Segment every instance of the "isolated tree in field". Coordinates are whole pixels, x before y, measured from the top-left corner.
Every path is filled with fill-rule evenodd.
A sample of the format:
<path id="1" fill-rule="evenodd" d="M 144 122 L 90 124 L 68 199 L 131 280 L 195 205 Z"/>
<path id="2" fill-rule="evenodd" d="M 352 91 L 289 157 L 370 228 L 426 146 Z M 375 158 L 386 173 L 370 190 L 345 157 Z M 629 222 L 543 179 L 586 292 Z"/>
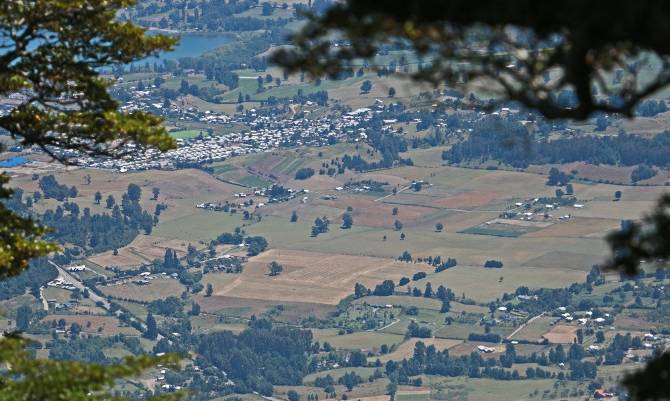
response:
<path id="1" fill-rule="evenodd" d="M 368 94 L 372 89 L 372 83 L 370 80 L 366 80 L 361 84 L 360 89 L 361 93 L 366 94 Z"/>
<path id="2" fill-rule="evenodd" d="M 392 215 L 395 216 L 398 214 L 398 208 L 396 207 L 395 206 L 392 210 Z"/>
<path id="3" fill-rule="evenodd" d="M 211 283 L 208 283 L 206 287 L 206 292 L 205 296 L 207 297 L 211 297 L 213 293 L 213 287 Z"/>
<path id="4" fill-rule="evenodd" d="M 410 262 L 414 259 L 413 258 L 410 252 L 406 250 L 405 250 L 398 259 L 399 260 L 405 262 Z"/>
<path id="5" fill-rule="evenodd" d="M 342 217 L 342 224 L 341 228 L 346 229 L 350 229 L 353 225 L 353 218 L 350 213 L 344 213 Z"/>
<path id="6" fill-rule="evenodd" d="M 101 202 L 102 198 L 102 194 L 98 191 L 97 191 L 94 196 L 94 200 L 95 204 L 99 205 Z"/>
<path id="7" fill-rule="evenodd" d="M 614 192 L 614 198 L 617 202 L 618 201 L 620 200 L 622 196 L 622 192 L 619 190 L 618 190 Z"/>
<path id="8" fill-rule="evenodd" d="M 404 232 L 400 234 L 400 240 L 405 240 L 406 238 L 406 236 Z"/>
<path id="9" fill-rule="evenodd" d="M 323 216 L 324 217 L 318 217 L 316 218 L 311 230 L 311 234 L 314 238 L 320 234 L 327 232 L 329 228 L 329 223 L 330 223 L 327 217 Z"/>
<path id="10" fill-rule="evenodd" d="M 158 197 L 160 193 L 160 188 L 156 187 L 155 186 L 152 190 L 153 200 L 158 200 Z"/>
<path id="11" fill-rule="evenodd" d="M 283 266 L 277 262 L 276 261 L 272 261 L 268 266 L 270 276 L 276 276 L 280 274 L 283 270 Z"/>
<path id="12" fill-rule="evenodd" d="M 290 222 L 293 223 L 297 222 L 298 218 L 298 215 L 296 211 L 292 211 L 291 217 L 290 218 Z"/>
<path id="13" fill-rule="evenodd" d="M 443 299 L 442 302 L 440 313 L 446 313 L 450 311 L 450 300 L 448 299 Z"/>
<path id="14" fill-rule="evenodd" d="M 403 227 L 403 223 L 398 220 L 395 220 L 394 223 L 394 228 L 396 231 L 400 231 Z"/>
<path id="15" fill-rule="evenodd" d="M 357 299 L 365 296 L 365 294 L 366 296 L 368 291 L 367 288 L 365 286 L 359 283 L 356 283 L 354 287 L 354 297 Z"/>
<path id="16" fill-rule="evenodd" d="M 74 339 L 78 338 L 82 330 L 81 325 L 75 322 L 71 324 L 69 330 L 70 338 Z"/>
<path id="17" fill-rule="evenodd" d="M 437 232 L 441 232 L 442 231 L 444 227 L 443 223 L 439 222 L 435 224 L 435 228 Z"/>
<path id="18" fill-rule="evenodd" d="M 132 183 L 128 185 L 127 192 L 129 200 L 134 202 L 138 202 L 141 198 L 141 194 L 142 192 L 140 187 L 136 184 Z"/>
<path id="19" fill-rule="evenodd" d="M 394 87 L 390 87 L 388 91 L 388 97 L 390 98 L 394 98 L 396 94 L 396 89 Z"/>
<path id="20" fill-rule="evenodd" d="M 157 323 L 151 312 L 149 312 L 146 319 L 146 329 L 143 336 L 149 339 L 154 340 L 157 338 L 158 334 Z"/>
<path id="21" fill-rule="evenodd" d="M 390 401 L 395 401 L 395 397 L 397 392 L 398 386 L 396 382 L 395 381 L 391 381 L 387 384 L 386 391 L 387 393 L 390 397 Z"/>
<path id="22" fill-rule="evenodd" d="M 201 309 L 200 305 L 194 302 L 193 301 L 191 308 L 190 315 L 193 316 L 199 316 Z"/>
<path id="23" fill-rule="evenodd" d="M 115 205 L 116 203 L 115 198 L 111 195 L 109 195 L 106 200 L 106 208 L 108 209 L 112 209 Z"/>
<path id="24" fill-rule="evenodd" d="M 430 298 L 433 297 L 434 294 L 432 288 L 432 284 L 429 282 L 428 282 L 425 287 L 424 294 L 422 295 L 426 298 Z"/>

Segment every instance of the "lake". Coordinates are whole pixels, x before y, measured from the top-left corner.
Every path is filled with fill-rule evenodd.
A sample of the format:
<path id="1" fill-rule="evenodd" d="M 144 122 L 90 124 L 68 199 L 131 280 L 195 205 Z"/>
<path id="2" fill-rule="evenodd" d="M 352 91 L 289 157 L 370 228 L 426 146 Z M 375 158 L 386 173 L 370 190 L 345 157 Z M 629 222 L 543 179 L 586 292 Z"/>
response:
<path id="1" fill-rule="evenodd" d="M 8 168 L 15 167 L 26 164 L 30 162 L 29 160 L 23 157 L 19 156 L 14 156 L 16 157 L 11 157 L 11 158 L 0 161 L 0 168 Z"/>
<path id="2" fill-rule="evenodd" d="M 140 61 L 134 62 L 138 64 L 158 62 L 165 60 L 176 60 L 185 57 L 197 57 L 209 51 L 217 48 L 231 41 L 231 34 L 210 34 L 186 33 L 180 35 L 180 41 L 173 51 L 161 53 L 160 57 L 149 57 Z M 154 31 L 149 31 L 148 34 L 151 35 L 162 33 L 170 35 L 169 33 Z"/>

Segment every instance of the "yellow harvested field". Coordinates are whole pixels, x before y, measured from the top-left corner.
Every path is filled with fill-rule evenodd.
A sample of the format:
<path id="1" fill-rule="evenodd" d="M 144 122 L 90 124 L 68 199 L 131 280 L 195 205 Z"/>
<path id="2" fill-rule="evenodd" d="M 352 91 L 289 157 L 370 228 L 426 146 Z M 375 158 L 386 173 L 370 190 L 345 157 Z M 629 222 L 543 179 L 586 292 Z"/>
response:
<path id="1" fill-rule="evenodd" d="M 541 337 L 548 339 L 547 340 L 552 343 L 569 344 L 573 343 L 576 336 L 577 326 L 567 325 L 556 325 Z"/>
<path id="2" fill-rule="evenodd" d="M 273 249 L 251 259 L 245 267 L 244 272 L 231 282 L 215 289 L 215 295 L 256 299 L 264 299 L 277 301 L 300 302 L 335 305 L 343 298 L 352 293 L 355 283 L 359 282 L 369 287 L 373 287 L 387 279 L 397 281 L 402 277 L 419 270 L 429 272 L 433 269 L 427 265 L 412 265 L 412 270 L 408 270 L 407 264 L 398 262 L 392 259 L 362 256 L 340 255 L 301 251 Z M 267 265 L 274 260 L 282 265 L 284 270 L 279 276 L 269 277 Z"/>

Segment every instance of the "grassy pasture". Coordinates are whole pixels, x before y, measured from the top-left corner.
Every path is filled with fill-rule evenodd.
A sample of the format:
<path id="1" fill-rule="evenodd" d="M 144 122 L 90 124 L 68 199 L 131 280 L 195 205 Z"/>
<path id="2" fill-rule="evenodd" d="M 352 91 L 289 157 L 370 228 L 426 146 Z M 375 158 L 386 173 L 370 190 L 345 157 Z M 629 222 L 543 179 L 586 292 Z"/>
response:
<path id="1" fill-rule="evenodd" d="M 371 331 L 365 331 L 348 334 L 339 335 L 335 329 L 324 329 L 322 330 L 313 330 L 314 336 L 316 340 L 322 343 L 327 342 L 336 349 L 359 350 L 378 350 L 384 344 L 389 346 L 401 343 L 405 339 L 402 335 Z"/>
<path id="2" fill-rule="evenodd" d="M 475 226 L 477 227 L 472 227 L 465 230 L 461 231 L 461 233 L 474 235 L 485 235 L 503 237 L 514 238 L 518 237 L 527 233 L 527 231 L 523 229 L 512 229 L 510 228 L 506 229 L 485 227 L 483 226 Z"/>
<path id="3" fill-rule="evenodd" d="M 320 319 L 325 318 L 328 314 L 334 310 L 333 306 L 324 304 L 310 303 L 291 301 L 285 302 L 270 300 L 257 299 L 242 297 L 235 297 L 216 295 L 210 297 L 206 297 L 202 295 L 196 295 L 195 300 L 201 307 L 204 312 L 224 317 L 248 319 L 253 315 L 259 316 L 278 305 L 282 305 L 284 310 L 279 314 L 273 317 L 276 321 L 292 324 L 299 324 L 303 319 L 313 317 Z"/>
<path id="4" fill-rule="evenodd" d="M 513 336 L 513 339 L 518 340 L 527 340 L 532 341 L 541 340 L 542 336 L 552 329 L 552 323 L 557 319 L 552 317 L 547 316 L 543 316 L 534 320 L 523 328 Z"/>
<path id="5" fill-rule="evenodd" d="M 589 271 L 593 265 L 597 264 L 602 262 L 602 258 L 598 256 L 561 251 L 558 250 L 549 252 L 539 257 L 526 261 L 521 265 L 525 267 L 534 267 L 550 269 L 557 269 L 566 268 Z"/>
<path id="6" fill-rule="evenodd" d="M 171 136 L 176 139 L 189 139 L 197 137 L 202 134 L 202 135 L 206 135 L 206 131 L 196 130 L 181 130 L 179 131 L 174 131 L 170 132 L 170 136 Z"/>
<path id="7" fill-rule="evenodd" d="M 169 278 L 158 278 L 153 280 L 147 285 L 140 286 L 130 282 L 100 287 L 99 288 L 104 294 L 123 299 L 128 299 L 140 301 L 152 301 L 158 299 L 164 299 L 170 296 L 179 296 L 186 288 L 176 280 Z"/>
<path id="8" fill-rule="evenodd" d="M 249 187 L 256 188 L 263 188 L 268 187 L 272 185 L 272 181 L 267 179 L 262 178 L 254 175 L 248 175 L 244 177 L 237 181 L 242 185 Z"/>
<path id="9" fill-rule="evenodd" d="M 502 381 L 490 379 L 452 378 L 447 378 L 435 376 L 424 376 L 424 383 L 432 389 L 429 399 L 450 400 L 504 401 L 539 400 L 544 390 L 553 390 L 554 380 L 548 379 L 524 381 Z M 532 397 L 528 395 L 538 388 L 540 395 Z M 410 398 L 411 401 L 417 398 Z"/>
<path id="10" fill-rule="evenodd" d="M 153 233 L 158 236 L 175 239 L 182 239 L 190 241 L 201 241 L 208 242 L 224 232 L 232 232 L 236 227 L 244 225 L 241 214 L 228 215 L 228 213 L 204 210 L 193 207 L 192 213 L 188 215 L 179 217 L 164 223 L 159 223 Z"/>

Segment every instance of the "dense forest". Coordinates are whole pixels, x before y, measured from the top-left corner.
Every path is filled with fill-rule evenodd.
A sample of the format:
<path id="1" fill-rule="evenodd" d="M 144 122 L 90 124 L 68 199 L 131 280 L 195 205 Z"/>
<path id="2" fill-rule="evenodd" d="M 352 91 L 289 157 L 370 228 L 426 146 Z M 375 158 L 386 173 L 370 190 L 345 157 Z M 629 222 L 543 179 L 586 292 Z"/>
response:
<path id="1" fill-rule="evenodd" d="M 313 348 L 311 331 L 287 327 L 275 327 L 267 320 L 251 321 L 250 327 L 237 335 L 229 331 L 217 332 L 205 335 L 201 338 L 197 348 L 204 367 L 213 366 L 227 373 L 228 377 L 236 383 L 236 392 L 257 391 L 265 395 L 272 395 L 272 385 L 301 385 L 302 377 L 309 373 L 308 355 Z"/>
<path id="2" fill-rule="evenodd" d="M 58 275 L 58 271 L 53 265 L 49 264 L 45 258 L 40 258 L 31 260 L 30 268 L 19 275 L 12 278 L 0 281 L 0 300 L 6 300 L 24 294 L 28 288 L 32 293 L 39 295 L 39 288 L 46 285 L 50 281 L 54 280 Z"/>

